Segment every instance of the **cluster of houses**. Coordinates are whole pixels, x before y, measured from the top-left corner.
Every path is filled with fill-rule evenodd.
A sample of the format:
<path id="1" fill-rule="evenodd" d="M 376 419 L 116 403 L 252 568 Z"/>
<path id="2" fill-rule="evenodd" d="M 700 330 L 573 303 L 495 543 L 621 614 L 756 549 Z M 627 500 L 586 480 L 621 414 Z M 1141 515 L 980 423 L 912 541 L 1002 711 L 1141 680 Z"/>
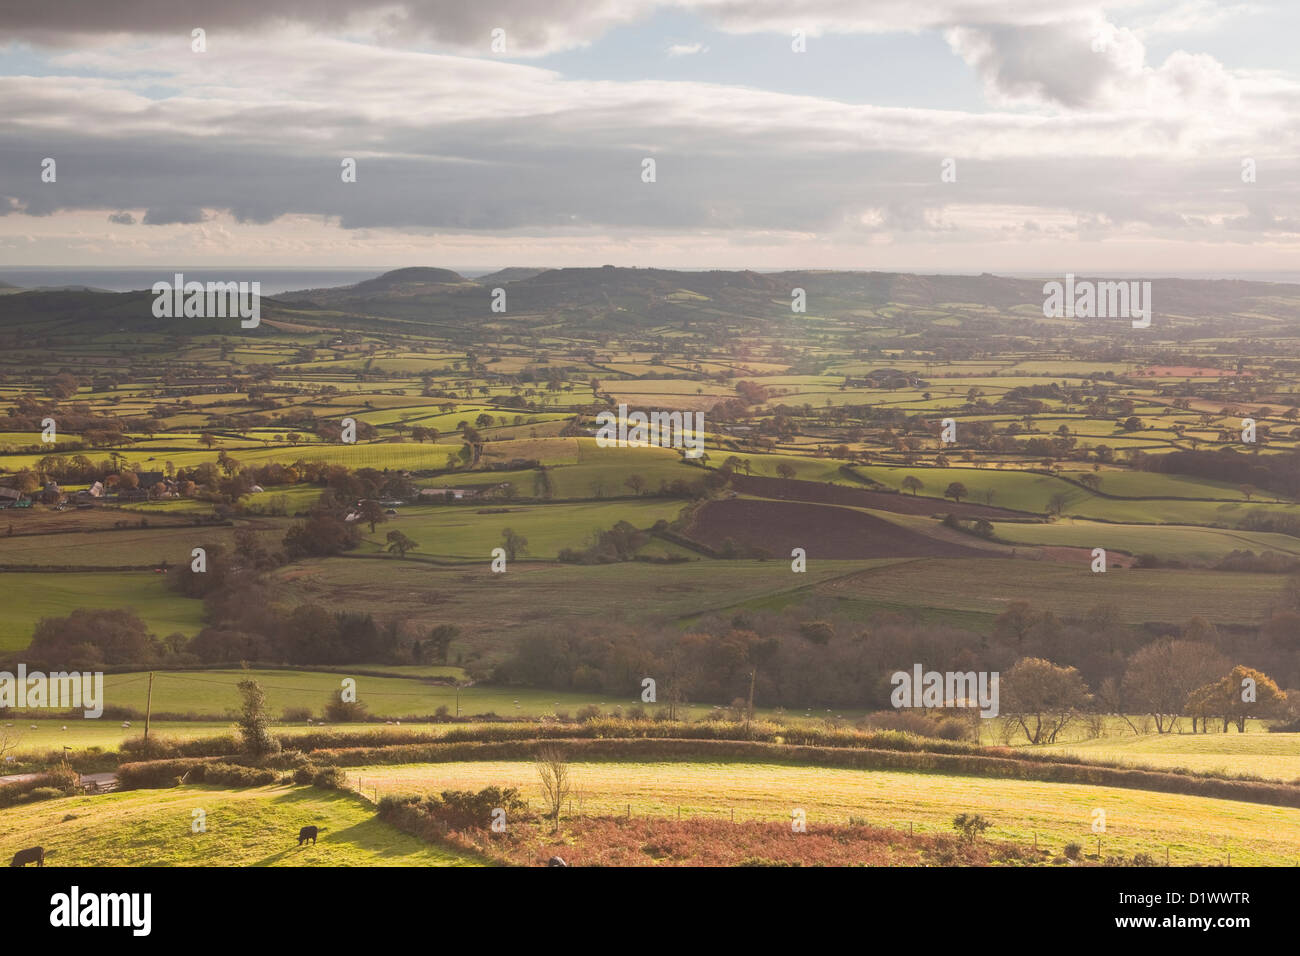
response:
<path id="1" fill-rule="evenodd" d="M 70 494 L 64 492 L 56 482 L 50 481 L 40 490 L 27 494 L 13 488 L 0 486 L 0 510 L 11 508 L 30 508 L 35 501 L 61 510 L 70 505 L 84 509 L 103 503 L 128 503 L 177 497 L 179 493 L 178 483 L 161 472 L 137 472 L 138 484 L 133 488 L 107 488 L 104 481 L 95 481 L 86 488 Z M 418 490 L 418 501 L 427 503 L 471 500 L 491 493 L 503 486 L 493 485 L 474 488 L 427 488 Z M 390 515 L 397 513 L 392 510 L 405 503 L 399 500 L 384 500 L 380 502 Z M 345 520 L 352 521 L 359 519 L 360 502 Z M 264 491 L 260 486 L 253 486 L 250 492 L 255 494 Z"/>
<path id="2" fill-rule="evenodd" d="M 0 487 L 0 510 L 11 508 L 30 508 L 32 502 L 30 497 L 16 489 L 5 487 Z"/>
<path id="3" fill-rule="evenodd" d="M 70 495 L 64 492 L 56 481 L 48 481 L 41 490 L 27 494 L 13 488 L 0 487 L 0 510 L 11 508 L 30 508 L 34 501 L 60 509 L 72 504 L 79 508 L 90 508 L 99 503 L 110 502 L 118 503 L 144 501 L 178 496 L 179 492 L 177 482 L 159 471 L 137 473 L 138 484 L 135 488 L 121 488 L 111 491 L 106 488 L 103 481 L 95 481 L 88 488 L 76 491 Z"/>

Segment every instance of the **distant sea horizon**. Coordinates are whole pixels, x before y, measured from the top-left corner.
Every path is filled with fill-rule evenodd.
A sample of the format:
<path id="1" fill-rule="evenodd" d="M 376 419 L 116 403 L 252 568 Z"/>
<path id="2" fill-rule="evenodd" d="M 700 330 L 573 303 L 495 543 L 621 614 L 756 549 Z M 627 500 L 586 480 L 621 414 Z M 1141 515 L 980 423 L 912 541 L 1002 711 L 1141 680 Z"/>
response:
<path id="1" fill-rule="evenodd" d="M 26 289 L 73 286 L 83 286 L 115 292 L 149 290 L 156 281 L 169 280 L 178 272 L 184 274 L 187 281 L 259 281 L 263 295 L 274 296 L 285 292 L 338 287 L 353 285 L 405 266 L 363 268 L 301 267 L 274 268 L 230 266 L 91 267 L 31 266 L 7 268 L 0 264 L 0 281 Z M 1076 275 L 1122 279 L 1147 279 L 1170 278 L 1212 280 L 1235 280 L 1300 284 L 1300 271 L 1218 272 L 1143 272 L 1078 269 Z M 872 271 L 927 275 L 976 276 L 983 272 L 959 269 L 936 272 L 933 268 L 901 269 L 864 267 L 860 269 L 831 271 Z M 1048 269 L 1034 272 L 1001 272 L 985 270 L 1007 278 L 1030 279 L 1060 276 L 1065 271 Z M 467 278 L 487 275 L 505 266 L 452 269 Z M 753 269 L 759 273 L 804 270 L 797 267 L 790 269 Z M 673 271 L 708 271 L 697 265 Z"/>

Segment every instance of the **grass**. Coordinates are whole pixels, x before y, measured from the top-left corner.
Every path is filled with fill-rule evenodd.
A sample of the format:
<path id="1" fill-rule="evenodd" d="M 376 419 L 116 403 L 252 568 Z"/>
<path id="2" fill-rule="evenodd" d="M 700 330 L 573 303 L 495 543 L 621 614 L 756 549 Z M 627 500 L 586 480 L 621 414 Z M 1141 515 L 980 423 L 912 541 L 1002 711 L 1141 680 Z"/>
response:
<path id="1" fill-rule="evenodd" d="M 603 501 L 577 504 L 515 505 L 497 501 L 479 508 L 473 505 L 410 506 L 398 509 L 398 515 L 377 526 L 373 534 L 365 527 L 363 550 L 384 552 L 387 532 L 397 530 L 418 542 L 421 547 L 407 556 L 416 559 L 432 555 L 442 559 L 489 562 L 492 550 L 502 544 L 502 531 L 508 527 L 528 539 L 528 557 L 554 558 L 562 548 L 584 549 L 595 532 L 607 530 L 622 520 L 644 530 L 661 520 L 673 521 L 685 505 L 682 501 L 665 499 Z M 507 513 L 480 513 L 485 509 L 509 508 Z"/>
<path id="2" fill-rule="evenodd" d="M 308 787 L 272 786 L 235 790 L 204 786 L 189 786 L 163 790 L 125 791 L 98 796 L 62 798 L 0 810 L 0 859 L 26 846 L 41 845 L 46 849 L 48 866 L 102 867 L 135 866 L 437 866 L 480 865 L 474 857 L 412 837 L 377 819 L 372 809 L 352 795 Z M 321 827 L 318 843 L 297 847 L 297 831 L 307 824 Z M 196 809 L 203 812 L 204 832 L 192 832 Z"/>
<path id="3" fill-rule="evenodd" d="M 99 567 L 135 566 L 154 564 L 165 560 L 172 565 L 190 562 L 193 547 L 218 545 L 228 553 L 233 550 L 235 528 L 231 527 L 197 527 L 182 525 L 160 525 L 155 527 L 15 536 L 4 541 L 4 559 L 6 563 L 36 566 L 74 563 L 80 566 Z M 278 548 L 290 521 L 282 520 L 258 535 L 267 548 Z M 151 503 L 141 508 L 174 510 L 179 506 L 198 504 L 181 500 Z"/>
<path id="4" fill-rule="evenodd" d="M 260 682 L 266 694 L 268 712 L 274 719 L 291 707 L 307 708 L 318 718 L 328 698 L 339 689 L 346 671 L 333 672 L 259 669 L 154 673 L 153 713 L 207 715 L 215 720 L 152 720 L 151 735 L 185 740 L 233 733 L 240 699 L 236 683 L 248 676 Z M 432 715 L 443 705 L 451 716 L 471 717 L 490 714 L 510 718 L 552 717 L 559 714 L 575 715 L 583 707 L 596 706 L 604 713 L 640 705 L 638 685 L 624 699 L 612 695 L 476 685 L 459 688 L 409 679 L 358 675 L 356 679 L 359 699 L 366 704 L 370 715 L 381 720 Z M 24 754 L 56 752 L 63 748 L 116 750 L 125 739 L 141 737 L 144 720 L 133 719 L 128 729 L 116 718 L 53 717 L 16 714 L 5 719 L 6 729 L 19 736 L 17 751 Z M 146 672 L 104 675 L 106 704 L 144 712 L 148 685 Z M 361 732 L 385 726 L 374 722 L 336 724 L 275 723 L 274 732 L 285 737 L 325 729 Z M 406 720 L 401 727 L 413 731 L 436 732 L 465 724 L 423 723 Z M 695 704 L 677 708 L 686 719 L 698 719 L 713 709 L 708 704 Z M 755 708 L 760 717 L 773 713 L 769 708 Z M 845 717 L 860 717 L 861 712 L 843 712 Z"/>
<path id="5" fill-rule="evenodd" d="M 1259 623 L 1266 617 L 1272 604 L 1282 597 L 1287 576 L 1279 574 L 1246 574 L 1228 575 L 1207 570 L 1111 570 L 1103 574 L 1089 571 L 1090 556 L 1083 554 L 1077 567 L 1065 564 L 984 557 L 977 559 L 921 559 L 893 564 L 838 579 L 819 586 L 818 592 L 849 600 L 911 608 L 921 602 L 931 607 L 999 614 L 1012 602 L 1026 600 L 1037 610 L 1050 610 L 1063 617 L 1074 617 L 1097 605 L 1112 605 L 1127 624 L 1140 624 L 1149 621 L 1185 622 L 1197 616 L 1223 624 Z"/>
<path id="6" fill-rule="evenodd" d="M 203 603 L 177 595 L 166 587 L 163 575 L 142 571 L 138 572 L 57 573 L 5 572 L 0 578 L 5 590 L 4 600 L 0 604 L 0 651 L 20 650 L 28 645 L 37 622 L 42 618 L 65 616 L 79 608 L 132 608 L 142 618 L 155 635 L 164 636 L 177 632 L 193 637 L 202 627 Z"/>
<path id="7" fill-rule="evenodd" d="M 1300 734 L 1284 733 L 1249 733 L 1241 735 L 1233 728 L 1230 733 L 1188 734 L 1155 734 L 1117 738 L 1109 737 L 1043 746 L 1034 749 L 1071 755 L 1082 760 L 1118 761 L 1127 764 L 1163 768 L 1183 768 L 1201 773 L 1250 774 L 1269 779 L 1291 782 L 1300 780 Z"/>
<path id="8" fill-rule="evenodd" d="M 559 625 L 561 621 L 576 626 L 615 626 L 625 622 L 645 626 L 675 626 L 685 616 L 805 588 L 863 567 L 863 562 L 836 561 L 814 562 L 805 574 L 792 574 L 789 561 L 694 561 L 666 566 L 635 562 L 590 566 L 515 561 L 504 574 L 493 574 L 486 559 L 472 566 L 442 567 L 419 562 L 336 558 L 286 566 L 274 573 L 289 586 L 288 601 L 311 601 L 338 609 L 374 613 L 379 620 L 397 616 L 414 629 L 453 622 L 462 628 L 463 637 L 452 644 L 452 655 L 469 646 L 491 660 L 513 647 L 521 628 Z"/>
<path id="9" fill-rule="evenodd" d="M 1160 526 L 1117 524 L 1070 519 L 1064 519 L 1048 524 L 1033 524 L 1010 522 L 995 522 L 995 533 L 1000 539 L 1018 544 L 1069 546 L 1089 549 L 1097 547 L 1137 554 L 1153 554 L 1165 558 L 1194 562 L 1215 562 L 1234 550 L 1273 551 L 1300 557 L 1300 539 L 1286 535 L 1273 533 L 1234 531 L 1187 526 Z"/>
<path id="10" fill-rule="evenodd" d="M 1093 808 L 1106 810 L 1107 831 L 1103 839 L 1103 854 L 1146 852 L 1162 859 L 1167 846 L 1175 865 L 1220 863 L 1231 852 L 1233 865 L 1295 865 L 1300 854 L 1293 835 L 1300 826 L 1300 810 L 1190 796 L 1070 784 L 743 762 L 668 761 L 660 762 L 588 762 L 569 765 L 574 784 L 573 814 L 626 814 L 629 805 L 634 816 L 704 816 L 743 819 L 789 820 L 793 808 L 805 809 L 809 823 L 846 823 L 850 815 L 866 818 L 871 824 L 933 833 L 949 832 L 955 814 L 977 810 L 994 823 L 986 836 L 1029 845 L 1036 834 L 1041 845 L 1057 848 L 1076 841 L 1095 853 L 1096 839 L 1090 830 Z M 354 768 L 347 773 L 350 782 L 368 795 L 480 788 L 493 785 L 518 787 L 537 809 L 541 795 L 536 768 L 527 761 L 497 761 Z"/>
<path id="11" fill-rule="evenodd" d="M 920 497 L 936 497 L 936 511 L 942 511 L 941 496 L 950 483 L 959 482 L 968 489 L 967 502 L 986 504 L 986 493 L 991 492 L 993 506 L 1046 515 L 1053 497 L 1059 493 L 1065 496 L 1064 513 L 1068 516 L 1134 523 L 1170 523 L 1235 526 L 1250 513 L 1299 514 L 1300 505 L 1247 502 L 1239 491 L 1224 491 L 1220 485 L 1151 474 L 1132 475 L 1109 471 L 1102 473 L 1101 493 L 1120 494 L 1122 488 L 1132 494 L 1171 495 L 1159 500 L 1102 497 L 1063 479 L 1026 471 L 968 467 L 956 468 L 866 466 L 856 469 L 862 474 L 889 487 L 901 489 L 902 479 L 911 474 L 925 483 Z M 1220 500 L 1200 501 L 1190 499 L 1192 495 Z M 800 473 L 799 478 L 819 476 Z"/>
<path id="12" fill-rule="evenodd" d="M 628 707 L 637 699 L 631 688 L 625 700 L 603 696 L 478 685 L 462 688 L 407 678 L 357 676 L 353 675 L 358 698 L 376 718 L 397 718 L 409 715 L 431 716 L 442 705 L 455 716 L 458 696 L 460 714 L 470 716 L 495 712 L 501 716 L 541 716 L 561 710 L 572 711 L 591 703 Z M 184 672 L 155 671 L 152 705 L 155 713 L 185 713 L 235 716 L 241 703 L 236 684 L 249 676 L 259 681 L 266 694 L 268 710 L 274 716 L 291 707 L 305 707 L 318 716 L 329 698 L 338 692 L 348 672 L 266 669 L 233 669 Z M 109 704 L 144 710 L 148 685 L 145 672 L 105 675 L 105 695 Z"/>

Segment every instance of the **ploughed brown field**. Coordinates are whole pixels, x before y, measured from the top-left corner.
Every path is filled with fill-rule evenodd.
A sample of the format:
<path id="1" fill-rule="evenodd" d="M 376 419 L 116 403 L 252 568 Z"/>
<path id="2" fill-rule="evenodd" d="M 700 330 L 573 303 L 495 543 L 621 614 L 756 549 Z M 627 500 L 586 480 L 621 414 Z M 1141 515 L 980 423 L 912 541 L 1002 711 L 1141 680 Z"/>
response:
<path id="1" fill-rule="evenodd" d="M 786 499 L 858 507 L 914 515 L 954 514 L 961 518 L 983 517 L 995 520 L 1024 513 L 1002 508 L 986 506 L 965 502 L 955 502 L 901 493 L 885 492 L 807 481 L 787 480 L 762 476 L 746 476 L 732 474 L 732 487 L 740 493 L 775 499 Z"/>
<path id="2" fill-rule="evenodd" d="M 744 499 L 710 501 L 698 511 L 687 533 L 688 537 L 718 550 L 729 537 L 740 549 L 762 549 L 774 556 L 788 556 L 793 548 L 803 548 L 809 558 L 838 559 L 897 557 L 974 557 L 988 554 L 979 549 L 927 536 L 895 525 L 869 514 L 844 508 L 800 502 Z"/>

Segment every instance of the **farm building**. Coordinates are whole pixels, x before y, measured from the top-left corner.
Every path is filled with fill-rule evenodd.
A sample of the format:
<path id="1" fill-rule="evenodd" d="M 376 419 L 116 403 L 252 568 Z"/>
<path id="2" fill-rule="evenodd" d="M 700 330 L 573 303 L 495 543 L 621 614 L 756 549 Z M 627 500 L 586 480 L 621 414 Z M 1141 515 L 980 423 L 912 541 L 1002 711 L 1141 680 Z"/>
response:
<path id="1" fill-rule="evenodd" d="M 436 499 L 440 498 L 458 500 L 474 497 L 479 494 L 479 489 L 437 488 L 431 489 L 421 489 L 418 496 L 423 500 Z"/>

